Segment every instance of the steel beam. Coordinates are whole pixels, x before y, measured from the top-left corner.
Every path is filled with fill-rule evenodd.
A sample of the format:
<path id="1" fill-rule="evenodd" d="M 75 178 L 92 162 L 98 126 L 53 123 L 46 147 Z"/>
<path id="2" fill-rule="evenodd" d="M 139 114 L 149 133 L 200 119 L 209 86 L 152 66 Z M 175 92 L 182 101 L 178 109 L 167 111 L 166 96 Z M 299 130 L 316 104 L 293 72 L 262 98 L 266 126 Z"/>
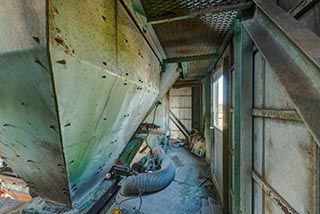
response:
<path id="1" fill-rule="evenodd" d="M 196 61 L 212 59 L 212 60 L 218 57 L 217 56 L 216 54 L 208 54 L 206 55 L 200 55 L 190 56 L 182 57 L 168 58 L 163 60 L 163 63 L 176 63 L 183 62 Z"/>
<path id="2" fill-rule="evenodd" d="M 272 2 L 259 0 L 256 1 L 258 8 L 255 18 L 244 22 L 245 26 L 257 47 L 272 69 L 283 87 L 291 99 L 297 111 L 306 125 L 318 145 L 320 146 L 320 93 L 320 38 L 307 29 L 300 23 L 292 17 L 288 16 L 284 11 Z"/>
<path id="3" fill-rule="evenodd" d="M 255 182 L 260 186 L 267 196 L 269 196 L 272 201 L 286 214 L 298 214 L 298 213 L 287 201 L 270 186 L 267 182 L 263 180 L 263 178 L 256 173 L 254 172 L 252 172 L 252 177 Z"/>
<path id="4" fill-rule="evenodd" d="M 171 120 L 177 127 L 182 133 L 187 139 L 190 135 L 189 131 L 187 129 L 184 125 L 174 113 L 172 110 L 169 110 L 169 115 Z"/>
<path id="5" fill-rule="evenodd" d="M 270 29 L 273 34 L 279 31 L 283 36 L 275 35 L 279 39 L 284 36 L 286 41 L 286 43 L 289 42 L 296 46 L 296 48 L 300 49 L 300 52 L 307 57 L 308 60 L 313 62 L 320 69 L 320 38 L 315 34 L 308 29 L 303 26 L 303 24 L 298 21 L 291 16 L 288 16 L 284 10 L 276 5 L 274 2 L 266 0 L 254 0 L 254 1 L 259 9 L 258 13 L 262 12 L 274 26 L 272 26 L 278 28 L 277 31 Z M 290 53 L 293 55 L 294 53 Z"/>
<path id="6" fill-rule="evenodd" d="M 193 11 L 186 13 L 179 13 L 174 16 L 171 15 L 154 18 L 147 18 L 147 23 L 150 24 L 158 24 L 188 19 L 198 17 L 203 15 L 207 15 L 224 12 L 236 10 L 240 10 L 248 8 L 252 5 L 252 2 L 240 2 L 231 4 L 228 5 L 218 6 L 214 8 L 209 7 L 206 9 L 198 11 Z"/>
<path id="7" fill-rule="evenodd" d="M 301 122 L 303 121 L 299 115 L 295 110 L 280 110 L 262 109 L 252 109 L 252 115 L 256 117 L 260 117 L 277 119 L 284 120 L 293 121 L 297 121 Z"/>
<path id="8" fill-rule="evenodd" d="M 252 169 L 252 116 L 251 114 L 253 89 L 252 54 L 252 42 L 248 34 L 243 27 L 240 19 L 236 19 L 235 26 L 235 117 L 235 126 L 234 130 L 235 148 L 234 172 L 235 186 L 234 190 L 235 192 L 235 199 L 232 213 L 244 213 L 248 214 L 252 213 L 252 182 L 250 169 Z"/>
<path id="9" fill-rule="evenodd" d="M 316 4 L 319 3 L 319 0 L 310 0 L 306 2 L 304 1 L 300 1 L 298 4 L 293 10 L 292 10 L 288 12 L 297 19 L 302 16 L 302 15 Z"/>
<path id="10" fill-rule="evenodd" d="M 203 112 L 204 120 L 203 118 L 204 124 L 204 131 L 206 142 L 206 157 L 207 161 L 211 161 L 210 158 L 211 153 L 212 149 L 212 143 L 213 145 L 212 138 L 212 131 L 210 128 L 212 121 L 211 117 L 212 113 L 211 103 L 212 101 L 212 87 L 211 74 L 209 73 L 207 73 L 205 77 L 204 86 L 204 99 Z"/>
<path id="11" fill-rule="evenodd" d="M 223 134 L 223 138 L 222 136 L 223 144 L 223 198 L 223 208 L 226 214 L 227 212 L 228 214 L 229 202 L 229 187 L 230 183 L 229 174 L 229 170 L 231 159 L 230 157 L 229 159 L 230 150 L 230 146 L 229 142 L 230 138 L 230 121 L 229 117 L 230 99 L 230 57 L 228 56 L 224 58 L 223 63 Z"/>

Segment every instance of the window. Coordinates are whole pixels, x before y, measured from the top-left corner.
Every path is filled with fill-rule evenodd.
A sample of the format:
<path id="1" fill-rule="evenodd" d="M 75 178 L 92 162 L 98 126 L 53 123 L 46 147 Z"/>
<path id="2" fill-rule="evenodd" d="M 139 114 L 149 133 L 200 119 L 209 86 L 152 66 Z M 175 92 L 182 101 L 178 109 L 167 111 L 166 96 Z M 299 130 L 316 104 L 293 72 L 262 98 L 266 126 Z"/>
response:
<path id="1" fill-rule="evenodd" d="M 222 130 L 223 126 L 223 77 L 222 75 L 220 76 L 214 80 L 213 85 L 213 125 Z"/>

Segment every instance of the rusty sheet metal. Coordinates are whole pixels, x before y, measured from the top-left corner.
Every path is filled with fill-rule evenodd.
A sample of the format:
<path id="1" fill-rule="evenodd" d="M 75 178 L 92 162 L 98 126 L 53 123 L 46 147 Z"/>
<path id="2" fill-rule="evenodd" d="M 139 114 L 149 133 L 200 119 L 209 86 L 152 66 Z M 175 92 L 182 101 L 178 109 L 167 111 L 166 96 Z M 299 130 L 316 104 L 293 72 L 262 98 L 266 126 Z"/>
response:
<path id="1" fill-rule="evenodd" d="M 263 180 L 264 179 L 254 172 L 252 172 L 252 176 L 255 182 L 262 188 L 266 195 L 270 197 L 274 203 L 276 203 L 281 209 L 285 214 L 298 214 L 298 212 L 287 203 L 270 185 Z"/>
<path id="2" fill-rule="evenodd" d="M 0 173 L 0 193 L 3 192 L 10 195 L 10 196 L 16 200 L 23 202 L 27 202 L 31 200 L 32 198 L 29 192 L 29 188 L 27 187 L 27 183 L 20 178 L 5 175 L 1 175 Z M 0 201 L 2 199 L 4 199 L 0 197 Z M 1 214 L 1 210 L 0 212 Z"/>
<path id="3" fill-rule="evenodd" d="M 25 180 L 32 192 L 35 192 L 43 198 L 49 200 L 68 205 L 70 204 L 69 195 L 62 150 L 56 106 L 50 69 L 48 59 L 46 45 L 46 5 L 45 1 L 37 0 L 28 1 L 18 0 L 13 1 L 3 1 L 0 8 L 0 38 L 2 42 L 0 44 L 0 97 L 1 101 L 0 110 L 0 153 L 2 157 L 14 170 L 19 176 Z"/>
<path id="4" fill-rule="evenodd" d="M 298 121 L 302 122 L 302 120 L 299 115 L 295 110 L 279 110 L 261 109 L 252 109 L 252 115 L 256 117 L 261 117 L 278 119 L 283 120 Z"/>
<path id="5" fill-rule="evenodd" d="M 130 138 L 147 113 L 159 92 L 160 70 L 159 62 L 118 1 L 96 1 L 79 3 L 78 1 L 70 1 L 52 0 L 49 6 L 50 18 L 50 52 L 56 90 L 65 158 L 71 198 L 73 206 L 79 206 L 95 193 L 99 183 L 103 180 L 106 173 L 111 167 Z"/>
<path id="6" fill-rule="evenodd" d="M 6 1 L 1 9 L 1 29 L 0 38 L 4 41 L 0 45 L 0 94 L 1 98 L 0 113 L 0 149 L 2 158 L 25 180 L 30 188 L 44 199 L 75 207 L 84 206 L 88 207 L 102 191 L 99 185 L 136 129 L 159 94 L 160 70 L 159 60 L 155 56 L 118 1 L 101 1 L 86 2 L 54 0 L 48 2 L 48 6 L 41 0 L 28 1 Z"/>
<path id="7" fill-rule="evenodd" d="M 319 169 L 317 164 L 319 160 L 318 154 L 319 149 L 312 137 L 303 123 L 279 120 L 265 119 L 264 137 L 264 179 L 290 204 L 300 213 L 316 213 L 317 208 L 316 204 L 318 195 L 317 189 L 319 186 L 318 173 Z"/>
<path id="8" fill-rule="evenodd" d="M 303 123 L 295 121 L 300 119 L 295 111 L 284 111 L 278 109 L 294 109 L 293 103 L 276 76 L 270 65 L 262 56 L 260 51 L 255 53 L 254 76 L 254 104 L 253 115 L 260 115 L 263 117 L 254 117 L 254 157 L 253 161 L 254 171 L 262 176 L 265 181 L 269 184 L 299 213 L 316 213 L 317 207 L 317 198 L 319 185 L 318 181 L 319 165 L 319 151 L 314 140 Z M 261 190 L 255 186 L 254 192 L 255 212 L 263 210 L 267 213 L 280 213 L 281 208 L 276 207 L 271 199 L 263 197 Z M 277 118 L 281 120 L 272 119 Z"/>
<path id="9" fill-rule="evenodd" d="M 320 144 L 320 122 L 320 115 L 318 106 L 320 105 L 320 95 L 319 54 L 320 46 L 318 45 L 320 40 L 317 36 L 302 26 L 299 22 L 288 16 L 279 8 L 276 5 L 258 1 L 261 9 L 258 10 L 254 19 L 249 21 L 245 21 L 244 24 L 262 54 L 269 63 L 270 67 L 274 70 L 275 75 L 291 99 L 296 109 L 312 134 L 319 146 Z"/>

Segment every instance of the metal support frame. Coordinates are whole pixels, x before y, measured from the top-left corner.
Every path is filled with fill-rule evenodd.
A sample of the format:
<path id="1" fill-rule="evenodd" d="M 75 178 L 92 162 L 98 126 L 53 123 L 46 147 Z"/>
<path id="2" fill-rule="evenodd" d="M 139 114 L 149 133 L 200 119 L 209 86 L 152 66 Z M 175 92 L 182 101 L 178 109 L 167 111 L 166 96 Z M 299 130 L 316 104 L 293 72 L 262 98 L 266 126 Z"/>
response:
<path id="1" fill-rule="evenodd" d="M 88 213 L 99 213 L 100 211 L 109 209 L 114 201 L 112 198 L 115 197 L 120 187 L 118 184 L 119 180 L 115 180 L 111 186 L 109 186 L 105 193 L 104 192 L 103 196 L 98 199 L 94 204 L 87 212 Z"/>
<path id="2" fill-rule="evenodd" d="M 297 19 L 303 15 L 303 14 L 311 8 L 317 3 L 319 3 L 319 0 L 308 0 L 310 1 L 305 2 L 307 1 L 300 1 L 302 2 L 298 3 L 297 7 L 296 7 L 292 10 L 288 12 L 290 13 Z"/>
<path id="3" fill-rule="evenodd" d="M 282 120 L 295 121 L 302 122 L 302 120 L 298 113 L 294 110 L 280 110 L 262 109 L 252 109 L 252 115 L 256 117 L 260 117 L 278 119 Z"/>
<path id="4" fill-rule="evenodd" d="M 267 196 L 269 196 L 272 201 L 285 213 L 288 214 L 298 214 L 298 212 L 283 198 L 266 182 L 263 179 L 263 178 L 256 173 L 254 172 L 252 172 L 252 177 L 255 182 L 260 186 Z"/>
<path id="5" fill-rule="evenodd" d="M 180 57 L 168 58 L 163 60 L 163 63 L 176 63 L 183 62 L 196 61 L 213 59 L 217 58 L 217 55 L 215 54 L 209 54 L 205 55 L 198 55 L 192 56 Z"/>
<path id="6" fill-rule="evenodd" d="M 248 214 L 252 213 L 252 179 L 251 175 L 252 163 L 252 115 L 251 111 L 252 107 L 253 85 L 252 58 L 252 42 L 248 34 L 242 25 L 241 18 L 237 18 L 235 24 L 235 117 L 235 125 L 234 130 L 235 148 L 234 171 L 235 186 L 234 189 L 235 196 L 232 213 L 244 213 Z"/>
<path id="7" fill-rule="evenodd" d="M 174 14 L 176 15 L 174 16 L 164 16 L 156 18 L 151 18 L 147 19 L 147 23 L 150 24 L 157 24 L 171 22 L 175 21 L 188 19 L 198 17 L 202 15 L 208 15 L 217 13 L 244 9 L 249 8 L 252 4 L 252 2 L 237 2 L 239 3 L 235 3 L 228 5 L 219 6 L 214 8 L 210 8 L 198 11 L 194 11 L 187 13 Z"/>
<path id="8" fill-rule="evenodd" d="M 229 165 L 231 160 L 229 159 L 230 149 L 229 140 L 230 142 L 230 130 L 229 123 L 230 93 L 230 60 L 229 56 L 226 56 L 223 60 L 223 130 L 222 135 L 223 135 L 222 139 L 223 147 L 223 208 L 226 214 L 227 212 L 228 214 L 229 202 L 229 169 L 230 165 Z"/>
<path id="9" fill-rule="evenodd" d="M 206 157 L 208 161 L 210 161 L 209 159 L 211 152 L 211 147 L 213 143 L 211 140 L 212 140 L 211 136 L 212 130 L 210 129 L 211 123 L 211 117 L 212 111 L 211 106 L 212 90 L 211 85 L 212 87 L 211 78 L 211 74 L 209 73 L 207 73 L 205 77 L 204 88 L 204 103 L 203 107 L 204 119 L 204 131 L 206 142 Z"/>
<path id="10" fill-rule="evenodd" d="M 184 125 L 174 113 L 172 110 L 169 110 L 169 116 L 171 120 L 177 127 L 182 133 L 187 139 L 190 135 L 189 131 L 187 129 Z"/>
<path id="11" fill-rule="evenodd" d="M 284 11 L 273 2 L 262 0 L 254 0 L 258 8 L 254 19 L 245 21 L 244 25 L 263 56 L 269 64 L 283 87 L 291 99 L 297 111 L 308 128 L 319 147 L 320 145 L 320 92 L 320 44 L 320 38 L 306 28 L 300 23 L 292 17 L 287 15 Z"/>

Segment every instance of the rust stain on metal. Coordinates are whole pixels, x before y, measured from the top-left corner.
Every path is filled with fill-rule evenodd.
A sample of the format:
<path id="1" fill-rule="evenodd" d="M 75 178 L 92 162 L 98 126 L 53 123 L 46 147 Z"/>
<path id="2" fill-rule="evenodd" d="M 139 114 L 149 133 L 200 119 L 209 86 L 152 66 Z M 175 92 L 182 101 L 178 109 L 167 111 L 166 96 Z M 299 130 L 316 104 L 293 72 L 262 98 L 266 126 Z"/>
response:
<path id="1" fill-rule="evenodd" d="M 302 121 L 302 120 L 299 115 L 295 110 L 279 110 L 261 109 L 253 109 L 252 112 L 253 116 L 258 116 L 268 118 L 272 118 L 284 120 L 297 121 Z"/>
<path id="2" fill-rule="evenodd" d="M 66 65 L 66 60 L 64 59 L 62 60 L 55 61 L 57 62 L 55 63 Z"/>
<path id="3" fill-rule="evenodd" d="M 277 112 L 270 113 L 262 112 L 262 116 L 267 117 L 267 116 L 271 116 L 277 118 L 285 120 L 295 120 L 295 117 L 293 115 L 287 114 L 275 113 Z"/>
<path id="4" fill-rule="evenodd" d="M 269 196 L 271 200 L 275 202 L 285 214 L 298 214 L 298 212 L 293 209 L 277 192 L 258 175 L 254 172 L 252 172 L 252 177 L 256 183 L 260 186 L 267 196 Z"/>
<path id="5" fill-rule="evenodd" d="M 58 15 L 59 13 L 58 8 L 57 10 L 56 6 L 52 5 L 53 14 Z"/>
<path id="6" fill-rule="evenodd" d="M 64 51 L 66 54 L 74 57 L 75 55 L 75 51 L 74 49 L 70 50 L 71 49 L 71 45 L 69 43 L 69 45 L 65 43 L 65 39 L 61 36 L 60 35 L 56 35 L 54 38 L 57 43 L 58 46 L 60 46 L 60 45 L 64 47 L 65 49 Z M 58 31 L 60 32 L 62 31 L 58 28 L 55 28 L 60 30 L 57 30 L 58 33 Z"/>
<path id="7" fill-rule="evenodd" d="M 278 205 L 284 213 L 288 214 L 292 212 L 289 212 L 288 208 L 282 203 L 281 202 L 278 198 L 274 197 L 273 198 L 273 199 Z"/>
<path id="8" fill-rule="evenodd" d="M 285 214 L 290 214 L 293 212 L 290 212 L 286 206 L 282 203 L 280 199 L 273 194 L 271 190 L 269 190 L 267 186 L 263 185 L 261 186 L 266 195 L 270 197 L 270 199 L 274 201 L 281 209 Z"/>
<path id="9" fill-rule="evenodd" d="M 66 45 L 64 44 L 64 40 L 60 35 L 56 35 L 55 37 L 55 41 L 59 44 L 57 45 Z"/>
<path id="10" fill-rule="evenodd" d="M 189 55 L 194 54 L 194 51 L 189 49 L 183 49 L 175 51 L 176 54 L 188 54 Z"/>

